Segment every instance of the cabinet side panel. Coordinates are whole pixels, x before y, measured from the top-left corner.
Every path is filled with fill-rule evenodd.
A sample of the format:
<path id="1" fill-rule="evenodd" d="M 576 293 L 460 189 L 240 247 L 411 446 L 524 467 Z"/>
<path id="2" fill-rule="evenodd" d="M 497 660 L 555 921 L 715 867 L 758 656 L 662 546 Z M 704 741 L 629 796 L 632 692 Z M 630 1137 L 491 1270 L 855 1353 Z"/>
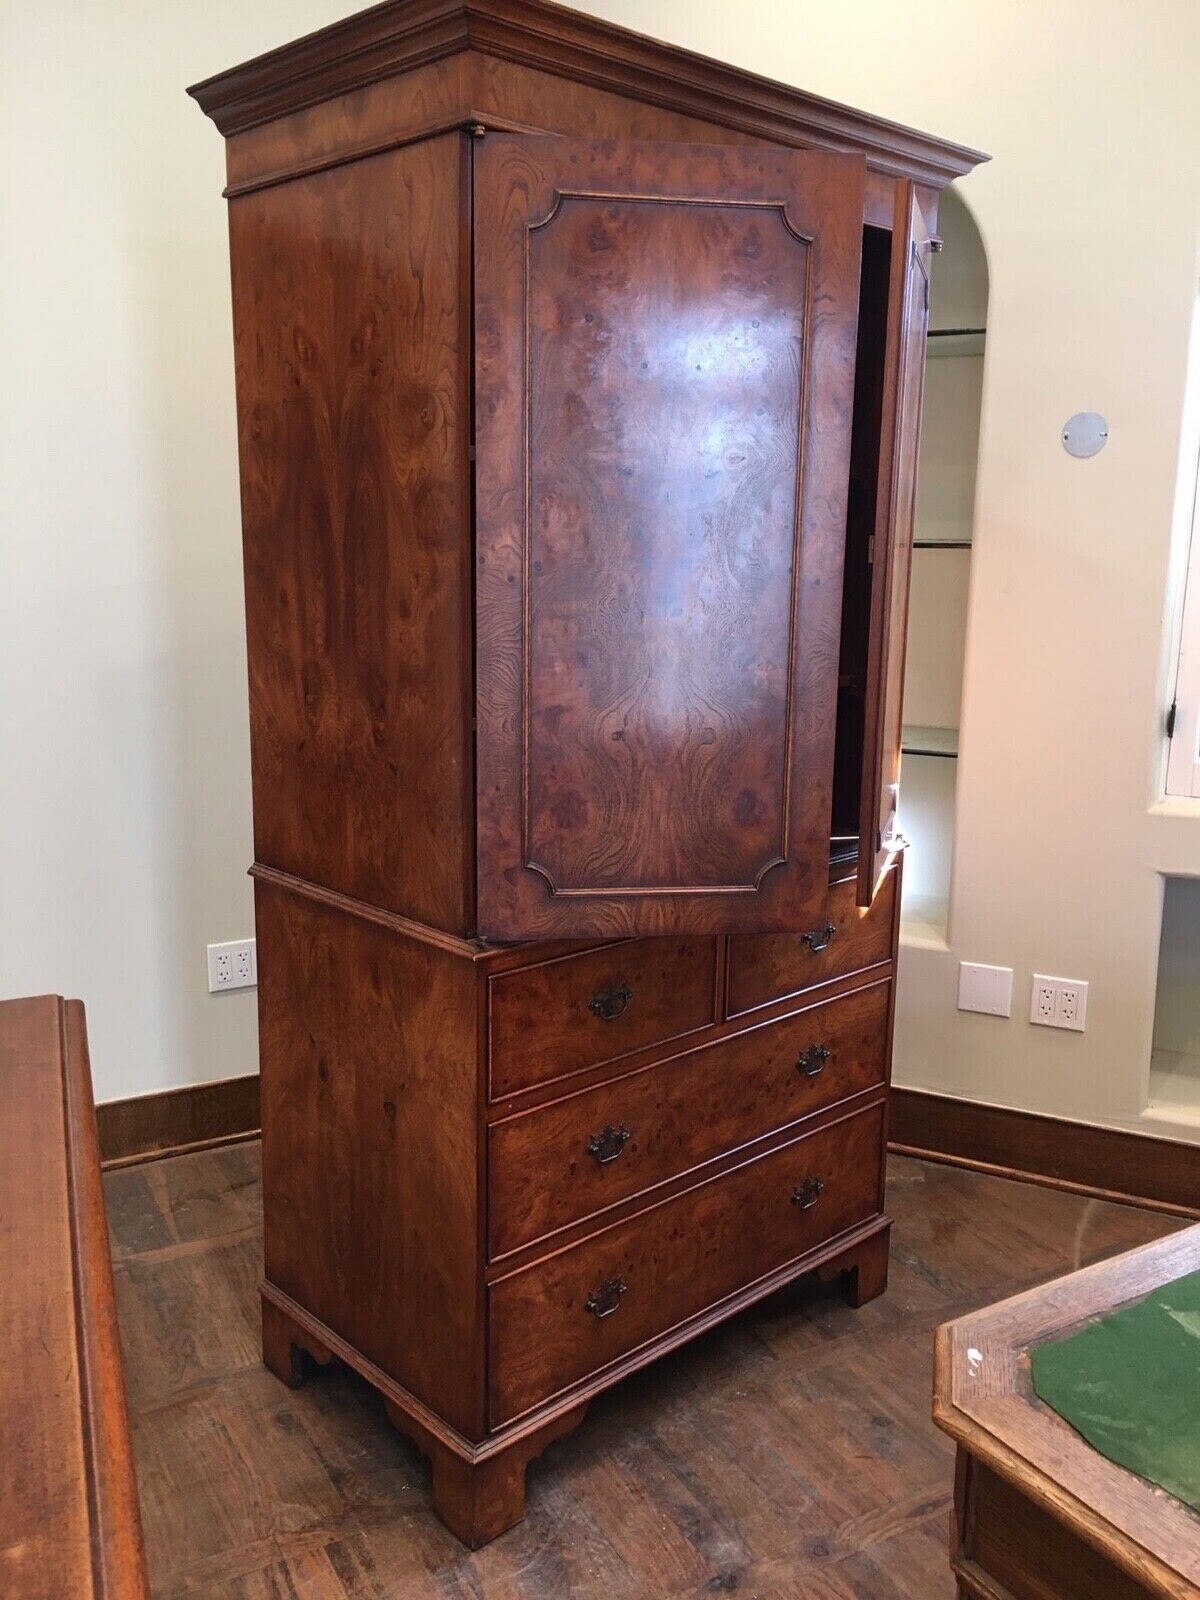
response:
<path id="1" fill-rule="evenodd" d="M 462 290 L 462 139 L 453 133 L 232 200 L 230 218 L 243 517 L 256 857 L 264 864 L 452 932 L 467 932 L 473 919 L 469 602 L 468 325 Z"/>
<path id="2" fill-rule="evenodd" d="M 478 1438 L 481 1418 L 482 1350 L 478 1299 L 478 1047 L 475 964 L 470 960 L 261 882 L 256 885 L 262 1104 L 265 1273 L 268 1279 L 464 1434 Z"/>

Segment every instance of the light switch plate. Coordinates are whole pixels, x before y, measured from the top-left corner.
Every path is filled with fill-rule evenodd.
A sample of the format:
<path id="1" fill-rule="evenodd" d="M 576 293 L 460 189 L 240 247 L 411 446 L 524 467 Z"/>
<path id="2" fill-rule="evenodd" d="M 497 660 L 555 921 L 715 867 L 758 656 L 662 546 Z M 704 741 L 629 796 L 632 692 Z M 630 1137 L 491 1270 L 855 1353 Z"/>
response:
<path id="1" fill-rule="evenodd" d="M 1011 1016 L 1013 969 L 994 965 L 962 962 L 960 966 L 958 1009 L 1005 1017 Z"/>

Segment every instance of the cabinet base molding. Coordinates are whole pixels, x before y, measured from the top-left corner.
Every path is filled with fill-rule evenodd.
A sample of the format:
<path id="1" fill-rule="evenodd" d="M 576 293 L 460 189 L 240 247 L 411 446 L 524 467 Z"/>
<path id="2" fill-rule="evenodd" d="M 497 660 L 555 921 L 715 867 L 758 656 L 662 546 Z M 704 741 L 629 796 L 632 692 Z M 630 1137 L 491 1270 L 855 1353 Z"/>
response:
<path id="1" fill-rule="evenodd" d="M 469 1548 L 479 1548 L 523 1519 L 525 1512 L 525 1471 L 531 1461 L 582 1421 L 591 1399 L 604 1389 L 745 1308 L 810 1273 L 827 1283 L 840 1279 L 848 1303 L 857 1308 L 884 1292 L 887 1282 L 891 1219 L 878 1217 L 811 1252 L 712 1307 L 514 1422 L 477 1442 L 469 1440 L 281 1290 L 264 1280 L 261 1286 L 264 1365 L 290 1389 L 301 1386 L 311 1365 L 326 1367 L 334 1357 L 353 1369 L 381 1395 L 389 1421 L 415 1443 L 431 1463 L 433 1507 L 441 1520 Z"/>

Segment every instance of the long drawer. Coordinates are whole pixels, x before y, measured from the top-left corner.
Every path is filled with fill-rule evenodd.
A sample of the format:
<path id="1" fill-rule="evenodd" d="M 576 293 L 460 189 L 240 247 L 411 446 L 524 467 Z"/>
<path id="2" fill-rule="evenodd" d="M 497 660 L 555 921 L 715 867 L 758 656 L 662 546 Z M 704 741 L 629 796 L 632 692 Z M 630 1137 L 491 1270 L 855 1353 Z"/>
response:
<path id="1" fill-rule="evenodd" d="M 870 907 L 863 910 L 856 905 L 856 881 L 852 878 L 830 885 L 826 922 L 819 927 L 794 934 L 735 935 L 729 941 L 727 1015 L 734 1017 L 892 958 L 893 927 L 897 871 L 894 867 L 887 874 Z"/>
<path id="2" fill-rule="evenodd" d="M 492 1426 L 506 1423 L 858 1224 L 878 1212 L 884 1110 L 880 1105 L 825 1127 L 699 1185 L 492 1284 L 489 1291 L 490 1407 Z"/>
<path id="3" fill-rule="evenodd" d="M 489 1134 L 489 1226 L 493 1259 L 789 1124 L 885 1078 L 890 983 L 886 980 L 730 1037 L 492 1125 Z"/>
<path id="4" fill-rule="evenodd" d="M 714 1017 L 716 942 L 707 938 L 657 938 L 621 941 L 507 972 L 492 979 L 489 990 L 489 1081 L 493 1099 L 684 1036 L 711 1023 Z"/>

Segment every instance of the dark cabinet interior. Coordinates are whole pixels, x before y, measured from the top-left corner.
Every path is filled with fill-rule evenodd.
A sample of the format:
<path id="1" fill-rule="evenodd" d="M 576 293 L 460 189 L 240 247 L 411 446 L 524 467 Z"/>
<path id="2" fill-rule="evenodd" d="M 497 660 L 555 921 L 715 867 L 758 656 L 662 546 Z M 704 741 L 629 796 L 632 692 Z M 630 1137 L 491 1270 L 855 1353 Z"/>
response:
<path id="1" fill-rule="evenodd" d="M 831 834 L 843 846 L 858 839 L 866 727 L 867 680 L 871 613 L 872 549 L 877 515 L 884 400 L 884 376 L 892 237 L 890 231 L 868 225 L 863 227 L 853 421 L 846 523 Z"/>

